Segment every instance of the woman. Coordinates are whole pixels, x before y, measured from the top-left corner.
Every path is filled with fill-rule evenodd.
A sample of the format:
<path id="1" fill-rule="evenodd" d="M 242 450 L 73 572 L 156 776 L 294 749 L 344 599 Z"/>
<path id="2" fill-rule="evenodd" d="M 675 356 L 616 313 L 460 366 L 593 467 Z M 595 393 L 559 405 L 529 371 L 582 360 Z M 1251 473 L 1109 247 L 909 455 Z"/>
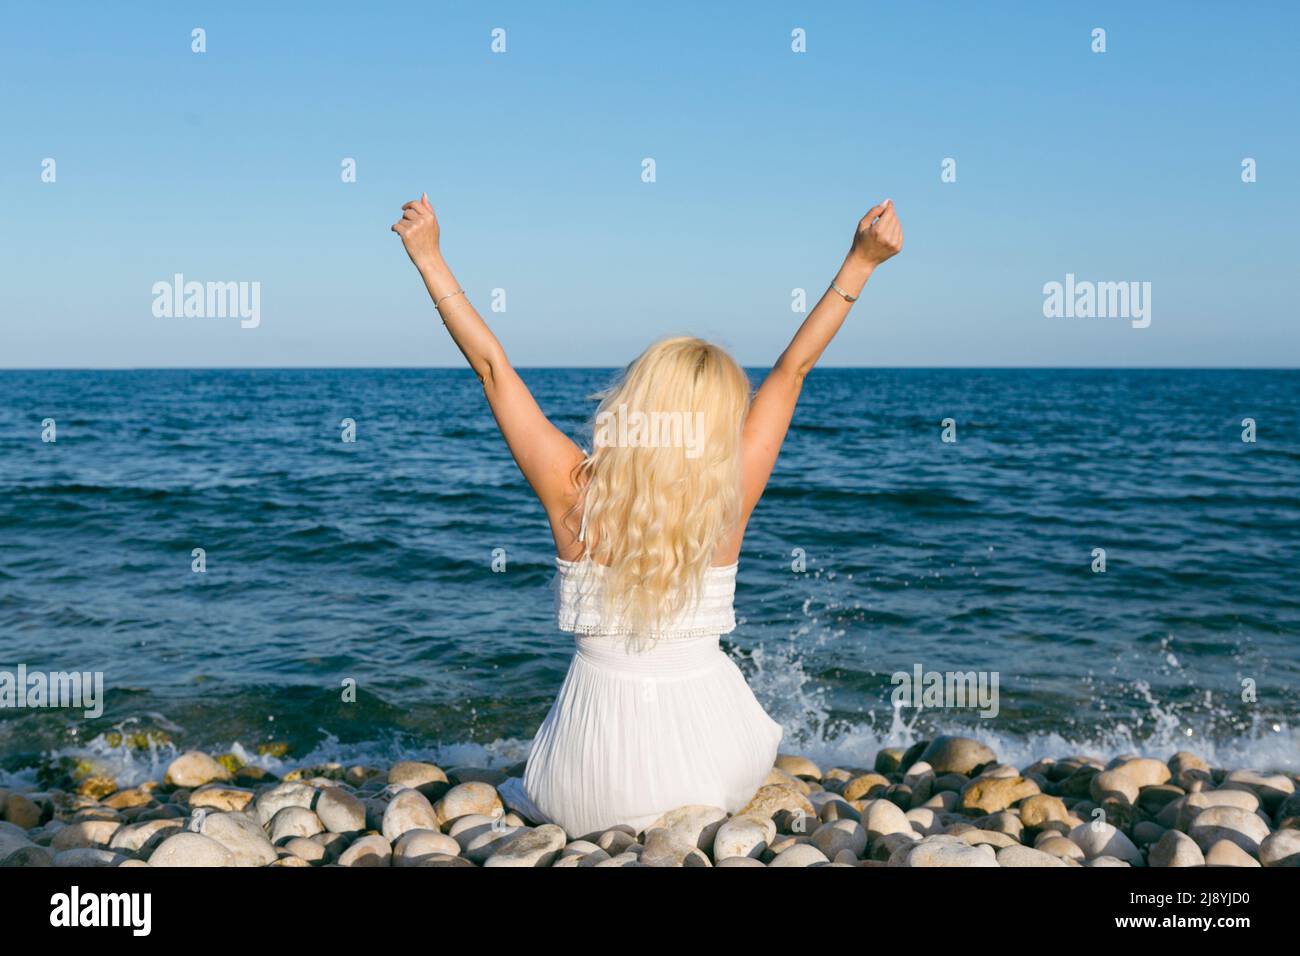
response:
<path id="1" fill-rule="evenodd" d="M 875 267 L 902 249 L 902 231 L 890 199 L 872 209 L 859 223 L 849 252 L 831 284 L 752 398 L 744 371 L 720 348 L 690 337 L 660 340 L 634 361 L 600 403 L 590 456 L 547 420 L 489 328 L 466 298 L 440 253 L 439 225 L 426 195 L 406 204 L 395 226 L 446 327 L 480 381 L 510 452 L 547 513 L 556 546 L 558 626 L 576 634 L 577 649 L 564 684 L 533 743 L 524 777 L 510 779 L 501 789 L 508 805 L 534 822 L 557 822 L 574 839 L 623 823 L 641 831 L 665 811 L 688 804 L 716 806 L 733 813 L 747 803 L 772 767 L 783 731 L 758 704 L 737 667 L 719 648 L 719 636 L 735 628 L 732 602 L 741 543 L 752 511 L 762 495 L 786 434 L 804 379 L 838 330 Z"/>

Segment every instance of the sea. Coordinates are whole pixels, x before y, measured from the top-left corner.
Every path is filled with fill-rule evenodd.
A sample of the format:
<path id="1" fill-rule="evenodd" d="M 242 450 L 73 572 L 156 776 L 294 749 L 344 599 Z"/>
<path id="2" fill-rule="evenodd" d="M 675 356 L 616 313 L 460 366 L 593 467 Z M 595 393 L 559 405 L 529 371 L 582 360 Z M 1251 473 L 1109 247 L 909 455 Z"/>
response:
<path id="1" fill-rule="evenodd" d="M 423 758 L 451 765 L 503 766 L 522 759 L 567 670 L 574 641 L 554 625 L 554 550 L 545 516 L 510 458 L 472 373 L 461 369 L 0 371 L 0 672 L 79 672 L 102 675 L 102 714 L 66 707 L 0 706 L 0 783 L 34 784 L 69 760 L 107 769 L 125 785 L 159 775 L 176 752 L 197 748 L 274 766 Z M 871 766 L 876 750 L 947 732 L 977 737 L 1010 763 L 1077 754 L 1196 752 L 1217 765 L 1293 770 L 1300 760 L 1300 371 L 1282 370 L 884 369 L 819 368 L 808 380 L 780 459 L 743 542 L 736 599 L 739 626 L 722 641 L 786 736 L 782 750 L 845 766 Z M 581 445 L 590 447 L 594 394 L 616 376 L 616 369 L 533 368 L 521 372 L 546 414 Z M 996 689 L 995 707 L 913 696 L 910 679 L 972 673 Z"/>

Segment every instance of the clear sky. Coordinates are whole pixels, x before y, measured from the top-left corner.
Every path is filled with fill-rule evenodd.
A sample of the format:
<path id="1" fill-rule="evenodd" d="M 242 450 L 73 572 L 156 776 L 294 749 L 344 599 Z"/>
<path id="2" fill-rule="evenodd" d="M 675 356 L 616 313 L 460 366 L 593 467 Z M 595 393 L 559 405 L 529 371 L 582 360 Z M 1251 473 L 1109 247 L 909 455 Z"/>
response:
<path id="1" fill-rule="evenodd" d="M 770 364 L 802 317 L 791 310 L 791 290 L 807 288 L 810 306 L 835 273 L 857 220 L 873 202 L 892 196 L 907 234 L 905 252 L 878 272 L 824 361 L 837 365 L 1300 365 L 1300 136 L 1299 3 L 901 3 L 823 1 L 799 3 L 270 4 L 266 3 L 7 4 L 0 30 L 0 367 L 447 365 L 460 362 L 390 227 L 403 202 L 427 190 L 442 221 L 445 256 L 518 365 L 621 365 L 660 334 L 686 331 L 719 340 L 748 365 Z M 244 330 L 234 318 L 155 318 L 153 285 L 179 272 L 189 281 L 260 282 L 260 326 Z M 1151 326 L 1136 330 L 1127 319 L 1044 317 L 1044 285 L 1076 280 L 1151 282 Z M 956 159 L 957 182 L 940 181 L 944 158 Z M 206 30 L 206 53 L 191 52 L 193 28 Z M 343 159 L 356 159 L 356 183 L 341 182 Z M 1257 182 L 1241 182 L 1245 157 L 1257 161 Z M 491 52 L 493 28 L 505 29 L 506 53 Z M 495 288 L 506 290 L 506 312 L 489 311 Z M 807 53 L 791 51 L 794 29 L 805 29 Z M 1106 53 L 1092 52 L 1095 27 L 1106 29 Z M 656 161 L 656 182 L 641 181 L 645 157 Z M 42 182 L 44 159 L 55 159 L 55 182 Z"/>

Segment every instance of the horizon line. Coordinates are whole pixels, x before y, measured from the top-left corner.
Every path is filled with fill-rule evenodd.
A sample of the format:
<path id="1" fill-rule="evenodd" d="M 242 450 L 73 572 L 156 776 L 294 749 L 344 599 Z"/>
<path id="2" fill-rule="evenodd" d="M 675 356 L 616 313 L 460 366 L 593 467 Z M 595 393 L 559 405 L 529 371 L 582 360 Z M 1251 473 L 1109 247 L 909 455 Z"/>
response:
<path id="1" fill-rule="evenodd" d="M 832 370 L 927 371 L 945 370 L 962 371 L 1204 371 L 1296 371 L 1300 366 L 1290 365 L 848 365 L 819 363 L 814 369 Z M 153 371 L 436 371 L 462 370 L 472 374 L 472 370 L 464 363 L 452 365 L 250 365 L 62 366 L 22 366 L 0 367 L 0 373 L 41 372 L 130 372 Z M 516 370 L 616 370 L 626 365 L 513 365 Z M 746 369 L 763 369 L 771 366 L 739 364 Z"/>

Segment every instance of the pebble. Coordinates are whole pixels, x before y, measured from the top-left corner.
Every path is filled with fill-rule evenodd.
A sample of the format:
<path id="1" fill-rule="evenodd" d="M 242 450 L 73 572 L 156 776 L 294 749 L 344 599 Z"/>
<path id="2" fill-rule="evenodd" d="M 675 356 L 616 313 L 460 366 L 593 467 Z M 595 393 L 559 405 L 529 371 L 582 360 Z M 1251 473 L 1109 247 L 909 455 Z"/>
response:
<path id="1" fill-rule="evenodd" d="M 786 754 L 778 754 L 774 766 L 787 774 L 794 777 L 820 781 L 823 776 L 821 769 L 812 761 L 803 756 Z"/>
<path id="2" fill-rule="evenodd" d="M 172 818 L 145 821 L 126 825 L 115 831 L 108 845 L 112 849 L 140 854 L 147 857 L 152 850 L 168 836 L 175 832 L 179 832 L 184 828 L 182 820 Z"/>
<path id="3" fill-rule="evenodd" d="M 417 761 L 399 761 L 390 768 L 386 778 L 389 784 L 404 788 L 415 789 L 425 793 L 426 797 L 435 800 L 442 796 L 451 786 L 446 773 L 434 764 Z"/>
<path id="4" fill-rule="evenodd" d="M 784 810 L 797 816 L 801 814 L 810 817 L 815 816 L 815 811 L 811 803 L 803 793 L 791 787 L 778 784 L 769 784 L 760 787 L 748 804 L 738 812 L 742 815 L 749 815 L 773 818 L 779 811 Z"/>
<path id="5" fill-rule="evenodd" d="M 980 811 L 986 814 L 994 813 L 1006 809 L 1021 800 L 1039 793 L 1039 786 L 1032 781 L 1020 776 L 984 776 L 972 780 L 962 792 L 959 807 L 962 811 Z"/>
<path id="6" fill-rule="evenodd" d="M 360 838 L 351 844 L 342 854 L 339 859 L 339 865 L 349 867 L 386 867 L 391 865 L 392 849 L 387 839 L 377 834 L 371 834 Z"/>
<path id="7" fill-rule="evenodd" d="M 1262 841 L 1259 852 L 1259 860 L 1265 867 L 1300 867 L 1300 829 L 1282 829 L 1274 832 Z"/>
<path id="8" fill-rule="evenodd" d="M 457 838 L 462 848 L 462 855 L 475 864 L 481 864 L 497 850 L 505 841 L 523 828 L 507 825 L 493 821 L 493 823 L 475 828 L 474 835 L 467 840 L 462 842 L 459 835 Z"/>
<path id="9" fill-rule="evenodd" d="M 413 829 L 406 832 L 393 845 L 392 865 L 396 867 L 409 867 L 421 865 L 421 860 L 435 854 L 459 856 L 461 847 L 454 838 L 435 829 Z"/>
<path id="10" fill-rule="evenodd" d="M 216 781 L 224 781 L 229 779 L 229 774 L 225 767 L 209 755 L 200 751 L 189 751 L 179 756 L 168 766 L 164 778 L 164 782 L 178 787 L 193 788 Z"/>
<path id="11" fill-rule="evenodd" d="M 854 861 L 864 855 L 868 842 L 867 832 L 859 822 L 845 819 L 822 824 L 812 835 L 812 844 L 829 859 L 834 859 L 846 851 L 852 854 Z"/>
<path id="12" fill-rule="evenodd" d="M 1079 825 L 1070 830 L 1068 836 L 1083 852 L 1086 859 L 1091 860 L 1101 856 L 1108 856 L 1130 862 L 1142 862 L 1141 853 L 1129 837 L 1111 823 L 1090 821 Z"/>
<path id="13" fill-rule="evenodd" d="M 354 794 L 341 787 L 333 787 L 321 791 L 315 802 L 314 810 L 325 830 L 334 833 L 350 833 L 362 831 L 365 827 L 366 819 L 366 808 L 362 800 Z"/>
<path id="14" fill-rule="evenodd" d="M 1207 853 L 1211 846 L 1221 840 L 1229 840 L 1251 855 L 1257 855 L 1262 841 L 1268 837 L 1270 831 L 1267 823 L 1257 814 L 1234 806 L 1220 805 L 1208 807 L 1195 816 L 1187 832 Z"/>
<path id="15" fill-rule="evenodd" d="M 555 824 L 545 824 L 534 829 L 521 828 L 516 834 L 499 846 L 484 862 L 484 867 L 513 867 L 530 868 L 551 866 L 565 846 L 567 838 L 564 830 Z"/>
<path id="16" fill-rule="evenodd" d="M 265 866 L 277 859 L 275 848 L 255 819 L 243 813 L 215 812 L 193 817 L 190 825 L 193 830 L 197 819 L 197 832 L 222 846 L 231 854 L 232 862 L 226 865 L 245 867 Z"/>
<path id="17" fill-rule="evenodd" d="M 95 820 L 87 820 L 70 824 L 55 834 L 49 845 L 52 850 L 59 851 L 80 848 L 104 847 L 110 843 L 112 836 L 121 826 L 117 821 Z"/>
<path id="18" fill-rule="evenodd" d="M 325 847 L 309 838 L 296 837 L 288 840 L 281 849 L 308 863 L 317 863 L 326 861 L 328 853 Z"/>
<path id="19" fill-rule="evenodd" d="M 23 829 L 32 829 L 39 826 L 42 814 L 40 808 L 23 794 L 15 793 L 10 793 L 5 802 L 3 820 Z"/>
<path id="20" fill-rule="evenodd" d="M 439 815 L 424 794 L 416 789 L 407 789 L 398 793 L 388 804 L 383 814 L 381 830 L 383 835 L 390 843 L 395 841 L 408 831 L 418 829 L 439 830 L 440 826 Z"/>
<path id="21" fill-rule="evenodd" d="M 463 816 L 472 815 L 496 816 L 504 813 L 504 805 L 495 788 L 488 784 L 476 781 L 470 781 L 453 786 L 435 805 L 439 822 L 445 824 Z"/>
<path id="22" fill-rule="evenodd" d="M 228 867 L 236 865 L 234 854 L 219 842 L 203 835 L 191 832 L 179 832 L 164 839 L 147 859 L 151 867 Z"/>
<path id="23" fill-rule="evenodd" d="M 971 776 L 982 766 L 996 762 L 996 754 L 988 747 L 973 739 L 959 736 L 938 736 L 927 745 L 920 755 L 919 759 L 925 761 L 937 774 L 958 773 Z"/>
<path id="24" fill-rule="evenodd" d="M 53 857 L 50 865 L 54 867 L 117 867 L 127 862 L 130 858 L 123 854 L 100 847 L 75 847 L 56 853 Z"/>
<path id="25" fill-rule="evenodd" d="M 994 849 L 988 845 L 973 846 L 959 838 L 946 835 L 933 835 L 925 838 L 902 851 L 902 865 L 910 867 L 994 867 L 998 865 Z"/>
<path id="26" fill-rule="evenodd" d="M 1118 799 L 1129 805 L 1136 804 L 1141 787 L 1120 769 L 1103 771 L 1092 777 L 1090 784 L 1090 795 L 1099 803 L 1109 800 Z"/>
<path id="27" fill-rule="evenodd" d="M 278 811 L 268 825 L 271 844 L 279 845 L 288 840 L 297 837 L 307 838 L 324 831 L 324 826 L 316 814 L 309 809 L 290 806 Z"/>
<path id="28" fill-rule="evenodd" d="M 760 858 L 776 835 L 776 827 L 771 819 L 738 815 L 730 818 L 718 828 L 712 848 L 713 860 L 717 863 L 732 857 L 741 857 Z"/>
<path id="29" fill-rule="evenodd" d="M 1105 763 L 1088 755 L 1041 759 L 1019 770 L 973 738 L 947 736 L 878 751 L 869 772 L 856 765 L 824 767 L 800 754 L 781 754 L 749 802 L 734 814 L 706 804 L 669 808 L 640 834 L 628 826 L 607 827 L 572 841 L 554 824 L 534 826 L 504 807 L 496 787 L 525 768 L 455 767 L 447 771 L 428 761 L 403 761 L 385 768 L 324 763 L 277 774 L 246 765 L 233 775 L 209 754 L 187 751 L 168 763 L 163 779 L 113 790 L 108 773 L 98 771 L 92 786 L 69 776 L 44 791 L 0 789 L 0 866 L 330 866 L 696 867 L 723 866 L 929 867 L 1300 866 L 1300 797 L 1296 773 L 1212 767 L 1194 754 L 1179 751 L 1166 762 L 1135 754 L 1119 754 Z"/>
<path id="30" fill-rule="evenodd" d="M 903 810 L 891 802 L 883 799 L 872 800 L 864 809 L 862 824 L 869 838 L 873 840 L 893 834 L 902 833 L 908 834 L 914 832 L 912 824 Z"/>
<path id="31" fill-rule="evenodd" d="M 694 844 L 673 831 L 665 828 L 653 828 L 646 831 L 644 848 L 639 855 L 639 861 L 642 865 L 650 867 L 708 866 L 711 865 L 704 853 Z"/>
<path id="32" fill-rule="evenodd" d="M 1269 812 L 1275 811 L 1281 802 L 1296 792 L 1295 784 L 1287 777 L 1281 774 L 1265 774 L 1252 770 L 1233 770 L 1228 773 L 1224 779 L 1222 786 L 1226 788 L 1245 788 L 1254 793 Z"/>
<path id="33" fill-rule="evenodd" d="M 718 830 L 727 817 L 726 811 L 718 807 L 705 805 L 688 805 L 666 812 L 647 827 L 646 831 L 663 828 L 670 831 L 676 839 L 706 850 L 712 846 Z"/>
<path id="34" fill-rule="evenodd" d="M 252 790 L 216 783 L 202 786 L 190 793 L 188 803 L 191 810 L 203 807 L 220 811 L 244 811 L 256 796 Z"/>
<path id="35" fill-rule="evenodd" d="M 1067 865 L 1062 858 L 1040 850 L 1016 844 L 998 850 L 996 854 L 996 860 L 999 866 L 1006 867 L 1062 867 Z"/>
<path id="36" fill-rule="evenodd" d="M 1205 862 L 1202 850 L 1192 838 L 1177 830 L 1169 830 L 1149 849 L 1148 864 L 1154 867 L 1196 867 L 1203 866 Z"/>
<path id="37" fill-rule="evenodd" d="M 808 867 L 827 864 L 831 861 L 818 847 L 807 843 L 796 843 L 776 855 L 767 865 L 771 867 Z"/>
<path id="38" fill-rule="evenodd" d="M 52 865 L 52 856 L 47 849 L 33 844 L 19 847 L 6 854 L 0 848 L 0 867 L 24 867 L 28 866 L 47 867 Z"/>
<path id="39" fill-rule="evenodd" d="M 890 786 L 889 778 L 874 772 L 854 777 L 846 783 L 841 794 L 848 802 L 876 796 L 876 791 L 884 790 Z"/>
<path id="40" fill-rule="evenodd" d="M 1210 867 L 1259 867 L 1260 863 L 1235 842 L 1229 839 L 1220 839 L 1209 846 L 1205 853 L 1205 866 Z"/>
<path id="41" fill-rule="evenodd" d="M 279 783 L 257 797 L 254 802 L 255 814 L 258 824 L 264 826 L 282 809 L 289 806 L 294 806 L 311 809 L 317 795 L 317 789 L 310 785 L 295 781 Z"/>
<path id="42" fill-rule="evenodd" d="M 1205 790 L 1189 794 L 1185 797 L 1172 802 L 1163 809 L 1157 818 L 1158 822 L 1187 832 L 1195 818 L 1205 809 L 1216 806 L 1231 806 L 1253 813 L 1260 807 L 1259 798 L 1249 790 L 1221 790 Z"/>

